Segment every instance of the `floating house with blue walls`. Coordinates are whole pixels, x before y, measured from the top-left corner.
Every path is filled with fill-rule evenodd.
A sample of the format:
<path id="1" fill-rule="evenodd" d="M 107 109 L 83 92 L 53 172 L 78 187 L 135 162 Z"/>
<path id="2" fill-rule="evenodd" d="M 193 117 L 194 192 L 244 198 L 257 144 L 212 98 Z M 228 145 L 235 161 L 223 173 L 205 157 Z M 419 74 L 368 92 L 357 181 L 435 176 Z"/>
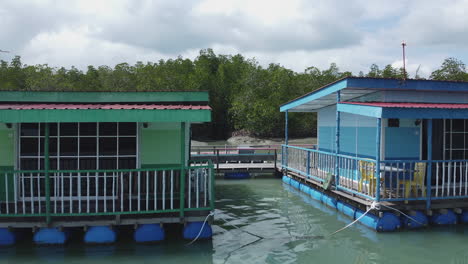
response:
<path id="1" fill-rule="evenodd" d="M 213 166 L 208 162 L 192 162 L 189 158 L 191 124 L 211 121 L 211 110 L 208 104 L 208 93 L 204 92 L 42 92 L 0 91 L 0 245 L 14 244 L 17 239 L 18 230 L 31 229 L 34 233 L 34 241 L 39 244 L 60 244 L 65 243 L 71 230 L 78 230 L 86 243 L 107 243 L 116 241 L 118 229 L 122 226 L 134 227 L 134 239 L 139 242 L 149 242 L 165 239 L 165 224 L 184 224 L 184 238 L 209 237 L 212 233 L 208 224 L 201 225 L 208 217 L 214 206 Z"/>
<path id="2" fill-rule="evenodd" d="M 429 224 L 450 224 L 468 222 L 468 83 L 447 81 L 386 79 L 347 77 L 325 86 L 282 105 L 279 110 L 285 113 L 286 125 L 286 139 L 282 149 L 282 166 L 285 182 L 303 190 L 319 200 L 379 231 L 395 230 L 402 227 L 413 228 Z M 311 149 L 288 145 L 288 114 L 293 112 L 306 112 L 317 113 L 318 141 L 316 146 Z"/>

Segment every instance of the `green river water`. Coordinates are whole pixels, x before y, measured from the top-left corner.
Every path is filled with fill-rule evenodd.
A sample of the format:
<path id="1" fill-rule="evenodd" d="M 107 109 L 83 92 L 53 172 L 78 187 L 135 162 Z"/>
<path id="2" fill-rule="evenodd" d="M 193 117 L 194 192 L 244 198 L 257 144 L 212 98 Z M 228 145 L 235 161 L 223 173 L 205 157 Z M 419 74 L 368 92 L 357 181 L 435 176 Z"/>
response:
<path id="1" fill-rule="evenodd" d="M 37 247 L 28 242 L 8 248 L 0 249 L 0 263 L 114 263 L 303 263 L 468 263 L 468 227 L 459 226 L 390 233 L 377 233 L 357 224 L 332 236 L 328 235 L 352 221 L 337 212 L 284 185 L 280 179 L 253 179 L 238 181 L 217 180 L 216 191 L 216 218 L 213 228 L 214 236 L 212 241 L 199 241 L 190 245 L 170 234 L 168 241 L 150 245 L 140 245 L 133 242 L 130 235 L 120 234 L 118 244 L 106 246 L 88 246 L 78 241 L 72 242 L 63 247 Z"/>

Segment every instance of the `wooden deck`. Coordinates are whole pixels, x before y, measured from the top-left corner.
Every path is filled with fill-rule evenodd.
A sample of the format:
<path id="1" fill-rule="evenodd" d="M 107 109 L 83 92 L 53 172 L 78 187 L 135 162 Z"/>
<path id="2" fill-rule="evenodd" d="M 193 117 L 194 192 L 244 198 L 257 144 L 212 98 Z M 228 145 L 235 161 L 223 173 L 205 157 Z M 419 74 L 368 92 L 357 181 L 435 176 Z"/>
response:
<path id="1" fill-rule="evenodd" d="M 213 149 L 208 149 L 201 151 L 192 151 L 191 155 L 191 159 L 195 161 L 211 160 L 213 163 L 217 173 L 221 173 L 233 171 L 240 172 L 255 172 L 274 173 L 279 170 L 278 167 L 280 163 L 280 155 L 277 147 L 263 147 L 253 148 L 249 147 L 245 148 L 228 148 L 222 147 L 218 148 L 214 147 Z"/>

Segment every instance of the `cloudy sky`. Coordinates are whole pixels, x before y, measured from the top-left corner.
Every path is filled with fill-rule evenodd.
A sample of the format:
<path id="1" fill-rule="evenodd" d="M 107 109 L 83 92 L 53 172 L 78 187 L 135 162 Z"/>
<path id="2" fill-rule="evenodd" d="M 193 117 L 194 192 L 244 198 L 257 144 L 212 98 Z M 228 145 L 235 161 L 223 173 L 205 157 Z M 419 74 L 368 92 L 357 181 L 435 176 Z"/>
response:
<path id="1" fill-rule="evenodd" d="M 212 48 L 216 53 L 227 54 L 240 53 L 249 58 L 255 58 L 263 65 L 277 63 L 300 72 L 311 65 L 324 68 L 334 61 L 341 69 L 356 72 L 367 71 L 371 64 L 401 66 L 401 40 L 407 41 L 408 71 L 412 76 L 420 65 L 420 74 L 427 77 L 446 57 L 456 57 L 468 64 L 468 0 L 388 0 L 384 1 L 374 0 L 282 0 L 153 0 L 0 0 L 0 50 L 10 50 L 10 54 L 0 53 L 0 59 L 9 60 L 14 55 L 20 55 L 26 64 L 48 64 L 52 66 L 74 66 L 83 69 L 88 65 L 114 65 L 121 62 L 152 61 L 178 57 L 195 58 L 201 48 Z"/>

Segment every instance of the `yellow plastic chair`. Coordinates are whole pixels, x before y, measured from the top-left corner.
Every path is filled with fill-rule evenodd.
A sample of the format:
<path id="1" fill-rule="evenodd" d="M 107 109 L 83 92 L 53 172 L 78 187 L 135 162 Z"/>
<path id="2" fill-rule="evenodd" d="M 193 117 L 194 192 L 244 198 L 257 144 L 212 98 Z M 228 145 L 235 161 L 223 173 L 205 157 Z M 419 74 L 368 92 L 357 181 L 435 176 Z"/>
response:
<path id="1" fill-rule="evenodd" d="M 372 161 L 359 160 L 359 170 L 361 177 L 359 181 L 358 187 L 358 191 L 362 193 L 362 187 L 364 182 L 367 181 L 369 184 L 369 195 L 374 195 L 375 191 L 376 184 L 375 169 L 375 165 Z"/>
<path id="2" fill-rule="evenodd" d="M 426 195 L 426 190 L 424 181 L 426 173 L 426 163 L 420 162 L 416 163 L 415 164 L 413 178 L 414 179 L 403 180 L 399 183 L 404 185 L 405 187 L 405 198 L 409 198 L 411 191 L 413 190 L 415 195 L 417 195 L 417 189 L 419 185 L 421 189 L 423 197 L 427 196 Z"/>

